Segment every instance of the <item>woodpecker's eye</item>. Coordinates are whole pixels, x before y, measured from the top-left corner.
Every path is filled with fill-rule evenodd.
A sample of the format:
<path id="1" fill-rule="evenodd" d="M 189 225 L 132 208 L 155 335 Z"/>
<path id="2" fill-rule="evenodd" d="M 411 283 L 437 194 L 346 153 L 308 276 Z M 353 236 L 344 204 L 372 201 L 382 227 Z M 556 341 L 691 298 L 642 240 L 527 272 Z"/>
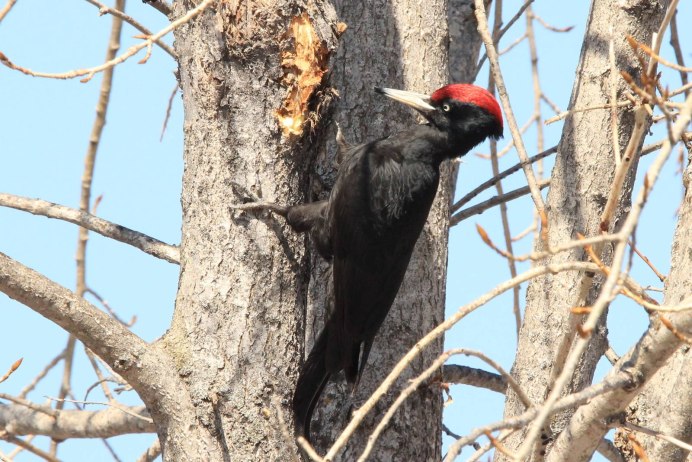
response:
<path id="1" fill-rule="evenodd" d="M 450 110 L 450 106 L 448 104 L 444 104 L 442 107 L 443 111 L 445 112 L 449 112 Z"/>

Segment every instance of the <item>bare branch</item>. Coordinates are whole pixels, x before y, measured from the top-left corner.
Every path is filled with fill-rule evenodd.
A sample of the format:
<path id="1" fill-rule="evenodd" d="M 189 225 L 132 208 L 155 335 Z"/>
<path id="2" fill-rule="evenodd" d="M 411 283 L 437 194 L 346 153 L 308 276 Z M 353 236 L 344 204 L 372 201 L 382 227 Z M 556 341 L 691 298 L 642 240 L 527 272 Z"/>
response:
<path id="1" fill-rule="evenodd" d="M 70 79 L 78 77 L 87 76 L 80 81 L 85 82 L 90 80 L 95 74 L 106 70 L 115 66 L 127 60 L 145 48 L 151 47 L 152 43 L 184 24 L 192 20 L 212 4 L 216 0 L 203 0 L 200 4 L 155 34 L 147 38 L 141 43 L 131 47 L 124 53 L 119 56 L 107 61 L 100 65 L 85 69 L 79 69 L 62 73 L 54 73 L 36 72 L 26 68 L 17 65 L 12 62 L 0 51 L 0 62 L 10 68 L 31 76 L 38 77 L 60 79 Z"/>
<path id="2" fill-rule="evenodd" d="M 593 399 L 610 391 L 630 387 L 633 383 L 633 377 L 626 373 L 622 373 L 614 377 L 610 377 L 597 384 L 591 386 L 581 391 L 564 397 L 557 401 L 551 413 L 556 413 L 566 409 L 572 408 Z M 536 418 L 538 412 L 538 408 L 530 408 L 520 415 L 515 417 L 511 417 L 492 424 L 474 429 L 470 434 L 454 442 L 450 447 L 444 461 L 449 462 L 453 461 L 463 447 L 471 443 L 486 433 L 503 429 L 520 428 L 524 426 Z"/>
<path id="3" fill-rule="evenodd" d="M 130 412 L 126 413 L 114 408 L 109 408 L 99 411 L 70 410 L 55 411 L 55 417 L 19 405 L 9 406 L 0 404 L 0 427 L 15 435 L 44 435 L 59 440 L 71 438 L 106 438 L 125 434 L 142 433 L 151 433 L 157 431 L 152 423 L 133 416 L 148 415 L 145 406 L 125 408 Z"/>
<path id="4" fill-rule="evenodd" d="M 1 377 L 0 378 L 0 383 L 1 383 L 7 380 L 21 364 L 24 358 L 20 358 L 12 364 L 6 373 Z"/>
<path id="5" fill-rule="evenodd" d="M 23 388 L 17 397 L 21 398 L 25 398 L 37 385 L 48 373 L 51 369 L 57 365 L 65 356 L 65 352 L 63 351 L 51 360 L 35 378 L 27 385 Z"/>
<path id="6" fill-rule="evenodd" d="M 118 17 L 138 30 L 147 36 L 153 35 L 153 32 L 130 16 L 115 8 L 112 8 L 96 0 L 85 0 L 89 3 L 99 8 L 99 15 L 109 14 Z M 159 39 L 152 42 L 156 44 L 174 59 L 177 60 L 177 56 L 174 50 L 164 42 Z"/>
<path id="7" fill-rule="evenodd" d="M 166 112 L 164 120 L 160 137 L 160 142 L 161 142 L 165 133 L 170 116 L 174 98 L 180 86 L 176 83 L 176 84 L 172 91 L 168 101 Z"/>
<path id="8" fill-rule="evenodd" d="M 0 193 L 0 206 L 9 207 L 45 217 L 63 220 L 93 231 L 105 236 L 135 247 L 155 257 L 166 260 L 171 263 L 179 263 L 179 247 L 168 244 L 146 235 L 87 213 L 39 199 L 33 199 L 4 193 Z"/>
<path id="9" fill-rule="evenodd" d="M 481 203 L 458 212 L 450 218 L 450 227 L 455 225 L 471 216 L 483 213 L 485 211 L 501 203 L 508 202 L 531 193 L 529 185 L 506 193 L 501 196 L 495 196 Z M 538 182 L 538 188 L 542 189 L 546 187 L 550 184 L 550 179 Z"/>
<path id="10" fill-rule="evenodd" d="M 133 417 L 141 420 L 145 422 L 153 424 L 153 420 L 149 417 L 145 416 L 115 402 L 104 402 L 86 401 L 67 399 L 62 399 L 50 397 L 46 397 L 52 401 L 60 401 L 73 403 L 81 405 L 99 405 L 108 406 L 118 410 Z"/>
<path id="11" fill-rule="evenodd" d="M 549 456 L 549 461 L 556 461 L 568 455 L 575 460 L 587 460 L 595 448 L 594 443 L 600 440 L 606 430 L 601 419 L 623 409 L 635 395 L 635 391 L 620 390 L 596 399 L 576 412 L 567 430 L 562 432 Z M 670 329 L 659 329 L 653 325 L 634 349 L 620 359 L 611 375 L 624 371 L 637 374 L 643 384 L 664 364 L 666 359 L 677 349 L 680 341 Z M 519 456 L 525 455 L 533 444 L 551 408 L 571 376 L 580 358 L 588 343 L 588 338 L 579 337 L 565 362 L 564 368 L 531 428 Z M 657 178 L 663 165 L 671 153 L 673 145 L 667 138 L 661 152 L 651 165 L 644 178 L 644 183 L 620 231 L 628 237 L 633 232 L 649 193 Z M 620 277 L 619 269 L 624 257 L 627 240 L 618 243 L 613 254 L 612 270 L 602 287 L 601 292 L 583 326 L 583 332 L 587 333 L 591 332 L 612 297 Z M 692 95 L 687 100 L 672 130 L 674 136 L 678 139 L 689 122 L 692 111 Z M 671 320 L 679 330 L 690 332 L 692 328 L 692 312 L 680 312 L 671 315 Z"/>
<path id="12" fill-rule="evenodd" d="M 61 462 L 57 458 L 50 454 L 25 441 L 10 434 L 6 431 L 2 431 L 4 432 L 0 432 L 0 438 L 8 442 L 24 449 L 45 460 L 49 462 Z"/>
<path id="13" fill-rule="evenodd" d="M 663 440 L 673 444 L 687 451 L 692 452 L 692 445 L 672 436 L 656 431 L 637 425 L 630 423 L 625 423 L 623 426 L 631 430 L 637 431 Z"/>
<path id="14" fill-rule="evenodd" d="M 498 42 L 504 35 L 516 22 L 522 15 L 528 7 L 532 4 L 534 0 L 526 0 L 522 6 L 518 10 L 515 14 L 508 22 L 500 31 L 497 38 Z M 474 76 L 474 80 L 475 79 L 488 56 L 486 52 L 478 62 Z"/>
<path id="15" fill-rule="evenodd" d="M 447 383 L 467 385 L 486 389 L 504 394 L 507 386 L 506 380 L 501 375 L 480 369 L 470 367 L 461 365 L 444 365 L 442 369 L 442 381 Z"/>
<path id="16" fill-rule="evenodd" d="M 146 344 L 138 337 L 109 316 L 73 293 L 31 269 L 0 253 L 0 290 L 12 298 L 32 309 L 74 335 L 92 350 L 112 364 L 116 364 L 120 361 L 128 361 L 146 348 Z"/>
<path id="17" fill-rule="evenodd" d="M 5 6 L 0 11 L 0 22 L 2 21 L 9 12 L 16 2 L 18 0 L 8 0 Z"/>
<path id="18" fill-rule="evenodd" d="M 475 188 L 464 196 L 451 207 L 451 212 L 453 213 L 459 210 L 464 205 L 469 202 L 479 194 L 485 190 L 495 185 L 496 182 L 503 179 L 519 170 L 525 166 L 525 162 L 520 162 L 507 169 Z M 533 156 L 528 159 L 526 164 L 531 164 L 557 152 L 557 146 L 553 146 L 547 150 Z"/>
<path id="19" fill-rule="evenodd" d="M 610 462 L 626 462 L 623 456 L 613 444 L 612 442 L 606 439 L 602 439 L 597 447 L 597 451 L 606 458 Z"/>
<path id="20" fill-rule="evenodd" d="M 679 37 L 677 25 L 677 10 L 671 20 L 670 28 L 671 30 L 671 34 L 670 43 L 674 50 L 675 55 L 677 63 L 681 66 L 685 66 L 683 54 L 679 40 Z M 679 73 L 683 86 L 688 85 L 688 78 L 687 73 L 680 71 Z M 686 94 L 687 97 L 687 91 Z"/>
<path id="21" fill-rule="evenodd" d="M 472 302 L 459 308 L 456 313 L 437 326 L 416 343 L 401 359 L 381 384 L 361 407 L 353 412 L 352 419 L 333 444 L 324 458 L 332 461 L 367 414 L 387 391 L 412 360 L 428 345 L 452 327 L 467 315 L 496 297 L 517 285 L 544 274 L 566 271 L 590 271 L 599 270 L 596 264 L 584 262 L 567 262 L 561 264 L 535 267 L 519 275 L 515 278 L 505 281 Z"/>
<path id="22" fill-rule="evenodd" d="M 137 460 L 137 462 L 153 462 L 161 453 L 161 448 L 160 441 L 157 437 L 152 444 Z"/>
<path id="23" fill-rule="evenodd" d="M 505 114 L 520 160 L 525 164 L 523 167 L 531 193 L 531 195 L 539 215 L 544 215 L 545 205 L 532 168 L 529 162 L 527 153 L 513 113 L 498 61 L 498 57 L 492 39 L 488 30 L 487 20 L 483 0 L 475 0 L 475 11 L 478 22 L 478 29 L 485 45 L 494 79 L 497 86 L 498 92 Z"/>
<path id="24" fill-rule="evenodd" d="M 500 365 L 484 354 L 480 352 L 466 349 L 453 349 L 442 354 L 424 371 L 414 379 L 410 381 L 409 385 L 405 388 L 391 405 L 376 427 L 371 433 L 366 446 L 357 462 L 365 462 L 368 456 L 372 450 L 377 439 L 381 433 L 388 424 L 396 411 L 407 398 L 418 389 L 418 387 L 442 366 L 451 356 L 460 354 L 477 357 L 497 369 L 512 387 L 525 401 L 527 407 L 531 406 L 530 402 L 519 386 L 513 379 Z"/>

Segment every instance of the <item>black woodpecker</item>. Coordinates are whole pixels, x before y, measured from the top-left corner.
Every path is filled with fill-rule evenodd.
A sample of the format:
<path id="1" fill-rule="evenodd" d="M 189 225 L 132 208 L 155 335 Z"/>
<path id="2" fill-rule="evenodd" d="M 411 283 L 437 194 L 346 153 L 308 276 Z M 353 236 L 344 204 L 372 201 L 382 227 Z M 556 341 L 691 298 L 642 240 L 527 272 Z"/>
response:
<path id="1" fill-rule="evenodd" d="M 401 284 L 416 242 L 422 231 L 438 187 L 441 161 L 465 155 L 472 148 L 489 137 L 502 137 L 503 123 L 500 107 L 494 97 L 485 89 L 469 84 L 449 84 L 428 95 L 377 87 L 377 92 L 413 108 L 423 115 L 427 122 L 387 137 L 350 148 L 346 153 L 328 200 L 288 207 L 261 203 L 244 205 L 237 208 L 267 208 L 285 217 L 294 231 L 309 232 L 321 256 L 333 261 L 334 309 L 301 369 L 292 403 L 297 435 L 310 438 L 310 421 L 315 406 L 330 376 L 344 369 L 346 380 L 356 386 L 365 366 L 374 338 L 393 302 Z"/>

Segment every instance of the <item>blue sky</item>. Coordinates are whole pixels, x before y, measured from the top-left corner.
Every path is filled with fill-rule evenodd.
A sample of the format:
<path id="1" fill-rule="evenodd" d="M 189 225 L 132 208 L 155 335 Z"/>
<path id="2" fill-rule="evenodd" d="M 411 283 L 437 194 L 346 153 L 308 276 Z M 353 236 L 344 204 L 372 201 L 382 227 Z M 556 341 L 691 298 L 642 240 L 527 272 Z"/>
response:
<path id="1" fill-rule="evenodd" d="M 182 171 L 182 106 L 179 94 L 175 97 L 170 120 L 163 141 L 159 141 L 168 99 L 176 84 L 173 74 L 176 65 L 168 55 L 156 48 L 148 64 L 138 65 L 135 58 L 117 67 L 110 108 L 97 159 L 93 187 L 94 196 L 103 195 L 99 216 L 171 243 L 179 243 L 181 223 L 179 194 Z M 0 66 L 0 191 L 43 199 L 77 208 L 81 174 L 100 84 L 100 74 L 88 83 L 32 78 Z M 0 50 L 16 63 L 39 71 L 58 72 L 96 65 L 103 61 L 111 20 L 87 2 L 41 2 L 25 0 L 18 3 L 0 25 Z M 169 324 L 177 285 L 177 267 L 92 233 L 89 242 L 87 261 L 88 285 L 105 297 L 122 318 L 138 317 L 133 332 L 150 341 L 161 335 Z M 71 289 L 75 286 L 75 252 L 78 229 L 73 225 L 0 207 L 0 250 Z M 509 277 L 507 264 L 481 242 L 473 226 L 480 223 L 497 243 L 503 242 L 498 209 L 494 209 L 454 227 L 451 231 L 447 305 L 449 314 Z M 30 310 L 0 295 L 4 329 L 0 339 L 0 373 L 20 356 L 25 362 L 0 389 L 4 393 L 16 393 L 65 347 L 66 333 Z M 536 26 L 543 91 L 564 110 L 568 102 L 589 6 L 587 1 L 560 2 L 537 0 L 533 10 L 555 26 L 575 26 L 569 34 L 556 34 Z M 509 370 L 516 343 L 510 293 L 469 316 L 448 335 L 447 346 L 481 349 Z M 680 178 L 672 161 L 664 171 L 645 211 L 637 234 L 640 247 L 664 273 L 668 270 L 670 243 L 681 193 Z M 458 385 L 451 390 L 455 402 L 446 409 L 446 424 L 457 433 L 464 434 L 474 427 L 501 418 L 503 396 Z M 520 125 L 531 115 L 533 106 L 527 43 L 523 43 L 501 59 L 514 111 Z M 615 303 L 609 321 L 612 345 L 620 355 L 641 335 L 647 324 L 645 313 L 628 303 Z M 469 154 L 461 165 L 457 195 L 462 195 L 490 176 L 490 162 Z M 99 439 L 64 443 L 58 455 L 65 460 L 110 460 Z M 113 438 L 114 445 L 122 460 L 134 460 L 152 442 L 152 435 Z M 167 23 L 161 14 L 138 1 L 130 1 L 127 12 L 155 31 Z M 530 199 L 525 198 L 510 205 L 510 218 L 514 235 L 530 224 Z M 79 394 L 95 381 L 82 349 L 78 349 L 73 387 Z M 39 403 L 58 393 L 61 368 L 56 368 L 29 397 Z M 636 260 L 633 273 L 642 284 L 660 285 L 643 264 Z M 561 122 L 545 127 L 546 148 L 558 143 Z M 525 31 L 523 18 L 503 39 L 504 47 Z M 135 30 L 125 24 L 122 49 L 137 43 Z M 521 172 L 505 182 L 505 190 L 525 185 Z M 504 18 L 509 18 L 523 2 L 506 0 Z M 525 135 L 528 151 L 535 152 L 535 129 Z M 510 153 L 501 160 L 502 168 L 516 163 L 516 154 Z M 517 254 L 530 250 L 529 239 L 517 243 Z M 690 18 L 690 2 L 683 2 L 680 18 Z M 120 396 L 125 403 L 138 402 L 132 391 Z M 681 43 L 691 43 L 692 30 L 682 31 Z M 456 363 L 482 366 L 470 358 L 457 358 Z M 671 87 L 678 85 L 678 75 L 668 74 Z M 100 389 L 93 391 L 89 399 L 102 400 Z M 487 71 L 480 72 L 479 85 L 487 82 Z M 663 55 L 672 56 L 665 40 Z M 17 461 L 33 460 L 25 452 Z M 37 438 L 39 446 L 46 447 L 45 438 Z M 545 106 L 544 117 L 551 117 L 551 109 Z M 8 446 L 0 442 L 0 451 L 9 452 Z M 487 152 L 485 144 L 475 151 Z M 608 371 L 604 363 L 598 374 Z"/>

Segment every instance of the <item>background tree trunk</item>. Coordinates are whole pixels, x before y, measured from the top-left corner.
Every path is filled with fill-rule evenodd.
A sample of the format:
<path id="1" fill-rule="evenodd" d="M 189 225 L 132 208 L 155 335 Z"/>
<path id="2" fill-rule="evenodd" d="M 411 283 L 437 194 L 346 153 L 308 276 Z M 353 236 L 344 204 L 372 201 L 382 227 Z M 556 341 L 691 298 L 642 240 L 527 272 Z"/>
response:
<path id="1" fill-rule="evenodd" d="M 183 221 L 179 288 L 173 322 L 164 342 L 189 386 L 199 423 L 214 437 L 225 454 L 214 453 L 197 460 L 288 460 L 296 449 L 291 437 L 290 413 L 278 411 L 290 401 L 303 349 L 303 321 L 308 275 L 304 238 L 291 231 L 282 219 L 268 214 L 241 213 L 229 210 L 228 203 L 247 201 L 252 194 L 268 201 L 287 204 L 304 202 L 311 162 L 308 138 L 282 136 L 275 114 L 288 92 L 283 74 L 281 53 L 296 47 L 286 34 L 292 18 L 307 12 L 327 50 L 336 44 L 334 11 L 327 1 L 314 1 L 307 8 L 301 1 L 275 1 L 258 3 L 222 2 L 176 32 L 176 50 L 180 58 L 180 78 L 185 111 L 184 172 L 182 190 Z M 179 13 L 190 7 L 194 1 L 175 2 Z M 166 453 L 167 460 L 180 460 L 176 454 Z"/>
<path id="2" fill-rule="evenodd" d="M 591 237 L 599 234 L 602 214 L 614 177 L 615 163 L 610 116 L 606 113 L 600 118 L 589 112 L 576 112 L 567 117 L 559 146 L 547 200 L 548 238 L 551 247 L 576 238 L 577 232 Z M 598 295 L 602 278 L 592 275 L 566 272 L 537 278 L 529 284 L 525 315 L 512 374 L 533 402 L 540 403 L 545 400 L 571 346 L 581 319 L 569 311 L 574 307 L 590 306 Z M 667 3 L 659 0 L 636 0 L 625 2 L 614 0 L 593 0 L 569 108 L 585 107 L 609 100 L 611 67 L 609 60 L 609 41 L 613 39 L 617 70 L 625 70 L 635 78 L 643 71 L 624 37 L 631 35 L 641 43 L 650 43 L 652 34 L 660 25 Z M 591 344 L 565 393 L 581 389 L 591 383 L 594 371 L 607 346 L 605 316 L 598 331 L 593 333 Z M 619 204 L 611 221 L 611 229 L 616 229 L 626 214 L 630 199 L 635 162 L 623 189 Z M 619 144 L 623 152 L 635 125 L 632 111 L 621 111 L 618 118 Z M 543 445 L 549 445 L 554 435 L 563 429 L 573 412 L 565 412 L 555 416 L 544 431 Z M 504 417 L 516 416 L 525 410 L 514 391 L 508 390 Z M 549 258 L 546 263 L 558 263 L 589 258 L 578 248 Z M 526 429 L 513 435 L 506 442 L 510 449 L 518 449 L 524 438 Z M 541 460 L 548 447 L 536 447 L 532 460 Z M 611 246 L 605 245 L 601 257 L 609 265 Z M 618 98 L 622 97 L 626 84 L 618 77 Z M 494 460 L 508 460 L 498 450 Z M 536 250 L 541 250 L 543 246 L 539 241 Z"/>
<path id="3" fill-rule="evenodd" d="M 685 442 L 692 442 L 692 357 L 689 344 L 683 344 L 645 387 L 628 409 L 627 420 L 635 424 L 679 439 Z M 664 305 L 673 305 L 681 303 L 690 296 L 690 274 L 692 274 L 692 187 L 692 168 L 690 152 L 688 154 L 688 164 L 683 177 L 686 193 L 682 203 L 671 252 L 671 270 L 665 282 Z M 682 462 L 689 459 L 690 452 L 664 440 L 637 432 L 636 437 L 643 445 L 646 453 L 651 461 Z M 636 457 L 627 438 L 618 432 L 616 443 L 629 456 L 628 460 L 635 461 Z M 657 320 L 659 329 L 666 328 Z"/>

